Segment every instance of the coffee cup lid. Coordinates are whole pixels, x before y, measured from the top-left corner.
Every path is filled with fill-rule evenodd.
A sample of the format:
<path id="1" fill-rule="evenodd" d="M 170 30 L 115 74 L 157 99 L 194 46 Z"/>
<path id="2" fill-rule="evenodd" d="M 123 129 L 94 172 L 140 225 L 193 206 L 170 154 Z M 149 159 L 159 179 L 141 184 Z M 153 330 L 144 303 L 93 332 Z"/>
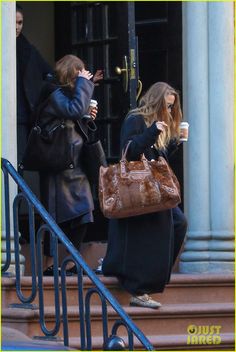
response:
<path id="1" fill-rule="evenodd" d="M 91 105 L 95 105 L 96 107 L 97 103 L 98 105 L 97 100 L 91 99 L 90 104 Z"/>
<path id="2" fill-rule="evenodd" d="M 185 127 L 189 126 L 189 123 L 187 122 L 182 122 L 181 121 L 180 126 L 187 126 Z"/>

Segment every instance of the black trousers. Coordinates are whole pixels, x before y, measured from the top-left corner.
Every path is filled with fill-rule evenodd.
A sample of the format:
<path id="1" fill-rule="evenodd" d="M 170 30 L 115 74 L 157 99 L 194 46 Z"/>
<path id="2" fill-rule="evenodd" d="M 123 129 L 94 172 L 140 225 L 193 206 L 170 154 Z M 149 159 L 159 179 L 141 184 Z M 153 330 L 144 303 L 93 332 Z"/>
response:
<path id="1" fill-rule="evenodd" d="M 180 250 L 186 234 L 187 230 L 187 220 L 185 216 L 179 207 L 177 207 L 172 209 L 173 218 L 174 226 L 174 239 L 173 258 L 173 266 L 175 262 Z"/>
<path id="2" fill-rule="evenodd" d="M 17 126 L 17 164 L 19 164 L 22 160 L 27 143 L 28 139 L 29 131 L 29 124 L 27 123 L 18 123 Z M 21 170 L 22 169 L 18 170 L 21 171 Z"/>
<path id="3" fill-rule="evenodd" d="M 59 225 L 62 230 L 78 251 L 80 250 L 80 246 L 84 239 L 86 235 L 88 225 L 87 223 L 83 224 L 75 224 L 74 222 L 68 221 L 60 224 Z M 44 255 L 48 256 L 52 256 L 51 252 L 50 243 L 50 235 L 47 231 L 47 233 L 45 233 L 44 242 L 44 247 L 43 245 L 44 251 Z"/>

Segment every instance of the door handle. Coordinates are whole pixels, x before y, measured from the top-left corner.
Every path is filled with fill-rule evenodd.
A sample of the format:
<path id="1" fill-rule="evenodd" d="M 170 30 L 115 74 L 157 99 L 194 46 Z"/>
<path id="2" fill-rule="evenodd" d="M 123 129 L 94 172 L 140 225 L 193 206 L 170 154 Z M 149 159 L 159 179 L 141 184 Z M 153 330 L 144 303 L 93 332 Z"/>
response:
<path id="1" fill-rule="evenodd" d="M 118 75 L 122 75 L 123 87 L 125 94 L 128 90 L 128 67 L 127 56 L 124 56 L 122 62 L 123 60 L 123 68 L 117 67 L 119 66 L 115 67 L 115 71 Z"/>
<path id="2" fill-rule="evenodd" d="M 142 82 L 139 78 L 138 83 L 138 87 L 136 97 L 136 102 L 138 100 L 142 91 L 142 86 L 143 88 Z"/>

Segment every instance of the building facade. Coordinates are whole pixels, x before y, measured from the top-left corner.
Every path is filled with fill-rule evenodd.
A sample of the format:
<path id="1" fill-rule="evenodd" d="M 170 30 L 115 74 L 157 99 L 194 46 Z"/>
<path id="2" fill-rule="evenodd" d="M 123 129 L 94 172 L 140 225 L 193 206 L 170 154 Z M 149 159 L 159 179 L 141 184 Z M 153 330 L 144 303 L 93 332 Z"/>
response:
<path id="1" fill-rule="evenodd" d="M 189 224 L 187 239 L 180 259 L 179 272 L 187 273 L 233 272 L 234 268 L 234 2 L 182 2 L 181 7 L 182 48 L 182 89 L 184 120 L 190 123 L 190 135 L 188 143 L 184 145 L 183 156 L 184 208 Z M 16 167 L 17 148 L 16 143 L 16 71 L 15 2 L 1 2 L 2 18 L 2 156 L 7 159 Z M 2 260 L 4 260 L 5 239 L 4 210 L 2 206 Z M 11 184 L 10 195 L 12 200 L 17 191 L 17 187 Z M 132 20 L 132 14 L 128 13 L 127 23 Z M 136 32 L 138 27 L 136 22 Z"/>

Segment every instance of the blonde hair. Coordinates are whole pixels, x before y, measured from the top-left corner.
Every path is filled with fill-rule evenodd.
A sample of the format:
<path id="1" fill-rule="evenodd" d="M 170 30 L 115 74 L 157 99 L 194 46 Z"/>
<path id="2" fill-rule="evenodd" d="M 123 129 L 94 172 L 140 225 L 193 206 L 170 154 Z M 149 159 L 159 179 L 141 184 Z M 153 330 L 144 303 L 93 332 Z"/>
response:
<path id="1" fill-rule="evenodd" d="M 142 97 L 139 103 L 139 107 L 131 111 L 131 114 L 138 114 L 142 115 L 148 128 L 152 125 L 154 121 L 162 121 L 166 123 L 167 127 L 164 132 L 160 133 L 156 141 L 156 148 L 165 148 L 168 144 L 172 138 L 179 139 L 179 125 L 182 118 L 182 113 L 180 105 L 180 100 L 178 92 L 168 84 L 164 82 L 155 82 Z M 165 99 L 168 95 L 172 95 L 176 98 L 172 107 L 171 113 L 168 112 L 166 101 Z"/>
<path id="2" fill-rule="evenodd" d="M 76 78 L 78 75 L 79 71 L 81 71 L 85 66 L 82 60 L 79 58 L 73 55 L 65 55 L 65 56 L 60 59 L 60 60 L 56 62 L 55 71 L 60 84 L 63 86 L 67 86 L 72 89 L 74 88 Z"/>

